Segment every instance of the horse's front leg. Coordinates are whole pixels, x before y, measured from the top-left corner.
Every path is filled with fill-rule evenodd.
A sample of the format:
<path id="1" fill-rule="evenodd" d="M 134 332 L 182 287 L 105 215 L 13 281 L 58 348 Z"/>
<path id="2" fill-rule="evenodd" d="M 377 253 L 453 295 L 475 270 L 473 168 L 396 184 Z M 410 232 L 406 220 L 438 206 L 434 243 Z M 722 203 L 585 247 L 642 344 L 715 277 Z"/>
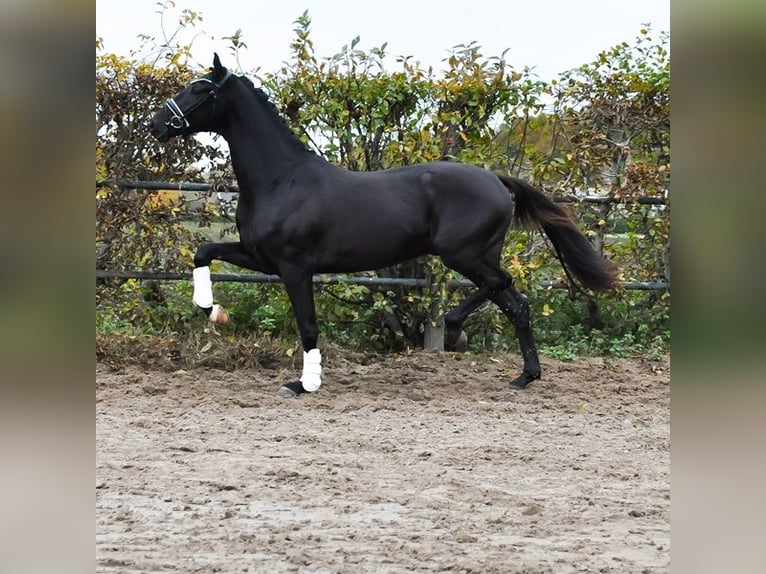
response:
<path id="1" fill-rule="evenodd" d="M 221 306 L 214 303 L 209 266 L 212 260 L 221 260 L 247 269 L 267 271 L 255 258 L 253 254 L 245 249 L 240 242 L 222 242 L 220 243 L 204 243 L 197 251 L 194 258 L 193 283 L 194 290 L 193 295 L 193 302 L 204 310 L 211 322 L 223 325 L 227 324 L 229 320 L 228 312 Z"/>
<path id="2" fill-rule="evenodd" d="M 319 332 L 315 309 L 313 293 L 312 276 L 310 272 L 292 265 L 280 266 L 280 274 L 289 297 L 300 333 L 303 350 L 303 368 L 302 375 L 299 381 L 288 383 L 280 387 L 279 394 L 286 397 L 292 397 L 305 392 L 314 392 L 318 390 L 321 384 L 321 354 L 317 346 Z"/>

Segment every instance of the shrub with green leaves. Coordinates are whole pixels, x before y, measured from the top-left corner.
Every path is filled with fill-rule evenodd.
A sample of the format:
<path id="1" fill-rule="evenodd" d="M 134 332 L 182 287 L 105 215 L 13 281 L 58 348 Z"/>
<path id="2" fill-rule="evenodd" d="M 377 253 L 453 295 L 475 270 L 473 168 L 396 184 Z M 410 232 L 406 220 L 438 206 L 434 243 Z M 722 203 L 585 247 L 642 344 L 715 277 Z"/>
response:
<path id="1" fill-rule="evenodd" d="M 323 58 L 314 52 L 308 12 L 297 18 L 291 61 L 279 70 L 250 75 L 262 85 L 295 132 L 318 154 L 350 170 L 375 170 L 436 160 L 465 162 L 522 177 L 553 194 L 578 197 L 598 195 L 614 202 L 570 204 L 571 213 L 597 247 L 618 264 L 623 281 L 669 280 L 670 236 L 668 188 L 670 175 L 668 35 L 642 30 L 632 43 L 624 42 L 550 82 L 540 81 L 527 68 L 514 66 L 504 54 L 486 57 L 477 43 L 454 46 L 443 70 L 435 71 L 407 58 L 398 58 L 393 70 L 385 66 L 386 44 L 365 50 L 356 37 L 334 54 Z M 189 48 L 179 42 L 165 44 L 154 64 L 99 53 L 97 60 L 97 180 L 136 179 L 185 181 L 207 179 L 224 186 L 237 184 L 219 149 L 195 139 L 177 139 L 161 146 L 142 132 L 153 110 L 200 71 L 188 66 Z M 622 355 L 663 352 L 669 341 L 669 291 L 620 292 L 591 298 L 576 291 L 540 288 L 540 279 L 567 280 L 548 242 L 536 231 L 513 229 L 507 239 L 502 262 L 531 302 L 533 326 L 542 349 L 562 359 L 595 352 Z M 447 281 L 459 277 L 435 258 L 425 257 L 378 271 L 383 276 L 428 278 L 429 288 L 377 288 L 348 285 L 323 285 L 317 288 L 317 309 L 323 335 L 339 343 L 356 348 L 387 350 L 422 345 L 425 325 L 456 304 L 467 292 L 447 289 Z M 231 232 L 232 220 L 201 203 L 194 207 L 182 196 L 168 201 L 148 192 L 128 192 L 109 184 L 97 189 L 97 266 L 113 269 L 191 270 L 193 252 L 204 237 L 214 239 L 211 229 L 220 229 L 219 237 Z M 179 329 L 202 320 L 190 301 L 188 284 L 103 281 L 98 292 L 97 329 L 105 332 L 130 328 L 146 332 Z M 289 303 L 280 285 L 217 284 L 215 297 L 232 312 L 234 333 L 255 331 L 265 336 L 293 338 L 297 335 Z M 489 303 L 466 323 L 473 350 L 517 347 L 511 324 Z M 246 46 L 239 31 L 228 38 L 234 56 Z M 662 198 L 665 205 L 638 204 L 638 197 Z M 199 15 L 186 15 L 181 27 L 195 26 Z M 239 270 L 215 262 L 212 270 Z"/>

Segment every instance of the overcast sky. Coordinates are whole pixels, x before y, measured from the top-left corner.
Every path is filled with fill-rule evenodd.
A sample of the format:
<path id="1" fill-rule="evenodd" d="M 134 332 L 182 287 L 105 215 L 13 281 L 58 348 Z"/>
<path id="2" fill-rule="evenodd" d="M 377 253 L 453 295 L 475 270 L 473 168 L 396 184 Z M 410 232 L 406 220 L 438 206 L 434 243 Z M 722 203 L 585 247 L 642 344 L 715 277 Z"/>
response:
<path id="1" fill-rule="evenodd" d="M 331 56 L 358 35 L 362 38 L 358 47 L 365 50 L 388 41 L 387 53 L 391 56 L 389 69 L 394 69 L 393 57 L 410 54 L 425 67 L 440 68 L 452 45 L 477 41 L 486 57 L 496 56 L 509 47 L 506 59 L 515 68 L 532 67 L 541 80 L 550 80 L 560 73 L 595 59 L 599 52 L 623 41 L 631 42 L 639 33 L 642 24 L 650 23 L 654 33 L 670 30 L 670 0 L 379 0 L 372 2 L 341 0 L 273 0 L 267 3 L 256 0 L 177 0 L 176 7 L 168 11 L 164 25 L 168 32 L 174 31 L 181 9 L 188 8 L 202 14 L 203 20 L 196 28 L 206 33 L 193 39 L 193 57 L 202 68 L 212 65 L 212 51 L 218 51 L 224 64 L 236 69 L 228 50 L 228 42 L 221 39 L 241 28 L 243 40 L 249 47 L 240 54 L 241 71 L 274 71 L 290 58 L 289 44 L 293 37 L 294 20 L 307 8 L 312 18 L 311 33 L 318 56 Z M 139 33 L 162 37 L 157 0 L 97 0 L 96 36 L 102 38 L 106 51 L 124 55 L 140 46 Z"/>

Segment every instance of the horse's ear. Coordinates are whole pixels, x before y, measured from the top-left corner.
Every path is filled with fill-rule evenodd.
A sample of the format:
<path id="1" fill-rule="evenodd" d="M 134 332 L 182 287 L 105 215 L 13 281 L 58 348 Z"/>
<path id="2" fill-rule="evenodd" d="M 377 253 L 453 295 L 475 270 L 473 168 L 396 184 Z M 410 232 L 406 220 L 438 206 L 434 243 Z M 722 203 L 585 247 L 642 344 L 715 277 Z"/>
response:
<path id="1" fill-rule="evenodd" d="M 219 57 L 217 53 L 214 53 L 213 68 L 213 72 L 216 77 L 222 76 L 225 72 L 225 68 L 222 65 Z"/>

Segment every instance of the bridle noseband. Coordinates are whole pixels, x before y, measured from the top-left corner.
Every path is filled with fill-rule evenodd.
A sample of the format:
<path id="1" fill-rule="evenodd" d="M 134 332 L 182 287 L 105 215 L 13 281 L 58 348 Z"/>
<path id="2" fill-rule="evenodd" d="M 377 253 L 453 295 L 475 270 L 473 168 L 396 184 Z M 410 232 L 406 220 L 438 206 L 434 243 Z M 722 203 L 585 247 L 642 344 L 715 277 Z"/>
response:
<path id="1" fill-rule="evenodd" d="M 201 78 L 191 81 L 189 86 L 195 83 L 203 82 L 211 84 L 213 86 L 208 94 L 196 102 L 184 112 L 177 103 L 173 97 L 166 101 L 165 106 L 170 112 L 171 116 L 164 124 L 178 130 L 188 128 L 190 124 L 186 116 L 211 98 L 216 99 L 218 91 L 227 80 L 233 75 L 228 69 L 223 79 L 219 82 L 215 82 L 207 78 Z"/>

